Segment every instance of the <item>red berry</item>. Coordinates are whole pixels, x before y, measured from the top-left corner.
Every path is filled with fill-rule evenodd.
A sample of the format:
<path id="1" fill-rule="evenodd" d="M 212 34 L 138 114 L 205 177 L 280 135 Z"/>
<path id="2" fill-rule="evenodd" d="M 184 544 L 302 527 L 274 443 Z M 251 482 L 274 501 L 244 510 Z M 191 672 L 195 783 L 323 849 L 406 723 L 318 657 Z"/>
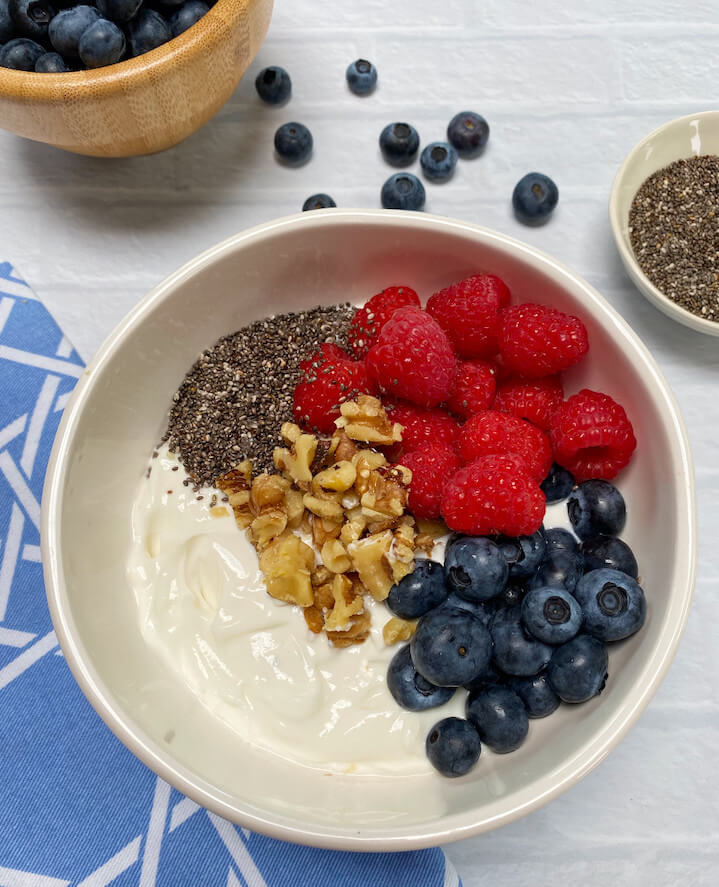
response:
<path id="1" fill-rule="evenodd" d="M 545 431 L 549 429 L 552 415 L 563 402 L 563 386 L 559 376 L 551 376 L 531 381 L 512 379 L 503 382 L 498 386 L 493 409 L 510 414 L 521 419 L 526 419 Z"/>
<path id="2" fill-rule="evenodd" d="M 528 535 L 537 531 L 541 525 L 545 512 L 545 497 L 537 483 L 526 471 L 522 461 L 513 455 L 488 455 L 462 468 L 446 483 L 441 504 L 441 513 L 448 527 L 454 531 L 475 535 L 507 534 L 511 536 Z"/>
<path id="3" fill-rule="evenodd" d="M 539 483 L 545 478 L 552 464 L 552 456 L 549 441 L 544 432 L 527 422 L 504 413 L 488 410 L 470 417 L 461 429 L 459 440 L 459 455 L 463 462 L 470 463 L 486 455 L 495 454 L 511 454 L 521 459 L 527 472 Z"/>
<path id="4" fill-rule="evenodd" d="M 369 374 L 383 392 L 426 408 L 435 406 L 446 399 L 451 389 L 456 373 L 456 359 L 449 339 L 433 318 L 421 309 L 408 307 L 397 309 L 381 330 L 366 359 Z"/>
<path id="5" fill-rule="evenodd" d="M 571 397 L 554 413 L 549 433 L 555 460 L 570 471 L 578 482 L 592 478 L 611 479 L 627 465 L 636 446 L 632 425 L 623 407 L 607 395 L 587 389 L 582 390 Z"/>
<path id="6" fill-rule="evenodd" d="M 478 360 L 474 361 L 460 362 L 452 392 L 447 402 L 448 408 L 454 413 L 462 418 L 466 418 L 473 414 L 490 408 L 495 397 L 496 379 L 494 366 L 488 362 Z"/>
<path id="7" fill-rule="evenodd" d="M 436 444 L 405 454 L 402 458 L 401 463 L 412 471 L 412 479 L 409 489 L 409 509 L 417 518 L 434 519 L 439 517 L 442 493 L 448 480 L 456 473 L 460 466 L 459 458 L 451 447 L 440 444 Z"/>
<path id="8" fill-rule="evenodd" d="M 476 274 L 435 293 L 427 302 L 427 312 L 433 316 L 448 335 L 459 356 L 466 359 L 488 357 L 497 352 L 499 323 L 499 308 L 509 304 L 510 292 L 502 280 L 492 274 Z"/>
<path id="9" fill-rule="evenodd" d="M 364 306 L 357 309 L 350 324 L 348 335 L 348 342 L 353 353 L 358 360 L 364 358 L 377 337 L 381 329 L 397 308 L 410 306 L 420 308 L 420 301 L 418 295 L 413 289 L 405 286 L 391 286 L 370 298 Z"/>
<path id="10" fill-rule="evenodd" d="M 457 443 L 460 427 L 456 419 L 444 410 L 439 408 L 427 409 L 422 409 L 412 404 L 403 402 L 384 404 L 392 422 L 400 423 L 403 427 L 401 447 L 404 454 L 436 444 L 446 445 L 454 449 Z"/>
<path id="11" fill-rule="evenodd" d="M 499 349 L 504 365 L 516 374 L 529 378 L 535 378 L 556 374 L 579 362 L 588 350 L 588 338 L 586 328 L 580 319 L 544 305 L 527 303 L 502 309 L 499 332 Z"/>

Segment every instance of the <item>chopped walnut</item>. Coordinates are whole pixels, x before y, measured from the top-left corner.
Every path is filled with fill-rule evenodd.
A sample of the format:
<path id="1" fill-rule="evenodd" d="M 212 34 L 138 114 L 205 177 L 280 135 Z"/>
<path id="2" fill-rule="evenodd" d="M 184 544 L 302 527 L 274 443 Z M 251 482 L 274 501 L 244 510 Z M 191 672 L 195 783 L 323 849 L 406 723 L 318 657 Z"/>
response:
<path id="1" fill-rule="evenodd" d="M 284 510 L 275 508 L 266 508 L 256 517 L 251 521 L 250 528 L 251 539 L 258 549 L 261 550 L 267 546 L 273 539 L 281 535 L 285 530 L 287 526 L 287 515 Z"/>
<path id="2" fill-rule="evenodd" d="M 353 401 L 347 401 L 339 406 L 341 415 L 335 422 L 337 427 L 343 429 L 349 438 L 360 441 L 380 445 L 390 445 L 401 440 L 401 434 L 402 426 L 391 422 L 381 403 L 377 398 L 367 395 L 360 395 Z"/>
<path id="3" fill-rule="evenodd" d="M 353 457 L 357 453 L 358 449 L 357 445 L 349 438 L 343 429 L 338 429 L 333 436 L 333 440 L 337 441 L 337 446 L 334 453 L 335 457 L 338 461 L 353 461 Z"/>
<path id="4" fill-rule="evenodd" d="M 362 595 L 356 592 L 351 579 L 343 575 L 338 574 L 334 578 L 332 585 L 333 605 L 332 609 L 325 620 L 325 631 L 330 632 L 346 632 L 352 628 L 352 617 L 364 612 L 364 600 Z"/>
<path id="5" fill-rule="evenodd" d="M 286 492 L 290 489 L 290 481 L 282 476 L 263 473 L 257 476 L 252 482 L 250 494 L 250 505 L 253 513 L 258 514 L 266 507 L 277 506 L 284 501 Z"/>
<path id="6" fill-rule="evenodd" d="M 227 497 L 234 514 L 237 525 L 242 529 L 248 528 L 253 518 L 250 508 L 250 491 L 252 476 L 252 466 L 250 460 L 246 460 L 217 480 L 217 486 Z"/>
<path id="7" fill-rule="evenodd" d="M 352 543 L 347 547 L 354 569 L 359 575 L 361 581 L 375 599 L 379 601 L 385 600 L 394 584 L 389 563 L 389 554 L 393 539 L 391 531 L 370 536 Z"/>
<path id="8" fill-rule="evenodd" d="M 310 606 L 315 602 L 311 583 L 310 574 L 315 562 L 315 555 L 313 549 L 292 533 L 288 531 L 279 536 L 260 553 L 259 564 L 265 578 L 268 593 L 277 599 L 304 607 Z"/>
<path id="9" fill-rule="evenodd" d="M 273 461 L 279 470 L 287 473 L 298 484 L 311 482 L 312 478 L 310 466 L 314 458 L 317 447 L 317 438 L 310 434 L 301 434 L 293 443 L 290 450 L 283 448 L 275 448 L 273 455 Z"/>
<path id="10" fill-rule="evenodd" d="M 357 474 L 355 466 L 349 461 L 344 460 L 335 462 L 333 465 L 315 475 L 312 482 L 313 486 L 328 491 L 345 492 L 354 486 Z"/>
<path id="11" fill-rule="evenodd" d="M 321 558 L 327 569 L 334 573 L 339 574 L 347 572 L 351 568 L 352 563 L 342 542 L 335 538 L 326 540 L 323 545 L 321 551 Z"/>
<path id="12" fill-rule="evenodd" d="M 405 620 L 398 617 L 392 617 L 383 627 L 382 633 L 385 643 L 389 646 L 393 645 L 401 641 L 406 641 L 410 640 L 416 630 L 417 620 Z"/>

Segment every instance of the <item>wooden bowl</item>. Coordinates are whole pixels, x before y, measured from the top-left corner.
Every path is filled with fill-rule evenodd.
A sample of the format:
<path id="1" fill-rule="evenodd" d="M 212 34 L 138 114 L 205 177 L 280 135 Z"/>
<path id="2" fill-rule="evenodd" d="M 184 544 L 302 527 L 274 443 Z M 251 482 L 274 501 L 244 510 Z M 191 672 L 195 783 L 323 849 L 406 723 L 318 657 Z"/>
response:
<path id="1" fill-rule="evenodd" d="M 157 152 L 179 143 L 209 120 L 229 98 L 264 40 L 272 13 L 273 0 L 219 0 L 199 22 L 178 37 L 144 55 L 105 68 L 58 74 L 26 72 L 0 68 L 0 127 L 21 136 L 81 154 L 109 157 L 133 156 Z"/>

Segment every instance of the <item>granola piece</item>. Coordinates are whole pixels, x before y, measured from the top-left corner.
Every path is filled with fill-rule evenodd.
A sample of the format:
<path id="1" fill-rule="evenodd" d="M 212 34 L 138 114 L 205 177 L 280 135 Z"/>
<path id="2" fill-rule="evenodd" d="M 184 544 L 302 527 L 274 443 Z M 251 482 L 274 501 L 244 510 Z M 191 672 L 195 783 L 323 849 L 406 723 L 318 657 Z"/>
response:
<path id="1" fill-rule="evenodd" d="M 325 617 L 325 632 L 346 632 L 353 629 L 352 617 L 364 612 L 364 600 L 362 595 L 357 593 L 350 578 L 340 574 L 336 574 L 331 585 L 333 600 L 333 606 L 330 613 Z"/>
<path id="2" fill-rule="evenodd" d="M 394 583 L 389 562 L 389 554 L 393 541 L 392 531 L 385 531 L 351 543 L 347 548 L 354 569 L 358 574 L 360 579 L 371 595 L 378 601 L 385 600 L 391 588 Z"/>
<path id="3" fill-rule="evenodd" d="M 367 395 L 359 395 L 354 401 L 347 401 L 340 405 L 341 416 L 335 422 L 337 427 L 344 430 L 349 438 L 363 442 L 381 445 L 390 445 L 401 440 L 402 425 L 391 422 L 381 403 L 377 398 Z"/>
<path id="4" fill-rule="evenodd" d="M 315 601 L 310 576 L 315 564 L 315 555 L 313 549 L 291 532 L 287 531 L 275 539 L 259 554 L 259 565 L 264 575 L 268 593 L 274 598 L 303 607 L 311 606 Z"/>
<path id="5" fill-rule="evenodd" d="M 249 460 L 245 460 L 229 471 L 215 480 L 215 485 L 227 496 L 237 524 L 240 529 L 248 528 L 253 518 L 250 508 L 250 490 L 252 478 L 252 465 Z"/>
<path id="6" fill-rule="evenodd" d="M 317 438 L 311 434 L 301 434 L 292 445 L 291 449 L 276 447 L 273 452 L 273 460 L 277 469 L 287 473 L 298 485 L 311 483 L 312 473 L 310 467 L 313 461 L 317 448 Z"/>
<path id="7" fill-rule="evenodd" d="M 418 620 L 405 620 L 398 617 L 393 617 L 383 626 L 382 633 L 386 645 L 390 646 L 402 641 L 409 641 L 415 632 Z"/>
<path id="8" fill-rule="evenodd" d="M 313 479 L 313 486 L 326 491 L 345 492 L 351 489 L 355 482 L 357 474 L 355 465 L 350 461 L 342 460 L 336 462 L 331 466 L 315 475 Z"/>
<path id="9" fill-rule="evenodd" d="M 326 540 L 321 549 L 321 559 L 325 566 L 332 572 L 338 574 L 344 573 L 351 569 L 352 563 L 342 542 L 335 538 Z"/>

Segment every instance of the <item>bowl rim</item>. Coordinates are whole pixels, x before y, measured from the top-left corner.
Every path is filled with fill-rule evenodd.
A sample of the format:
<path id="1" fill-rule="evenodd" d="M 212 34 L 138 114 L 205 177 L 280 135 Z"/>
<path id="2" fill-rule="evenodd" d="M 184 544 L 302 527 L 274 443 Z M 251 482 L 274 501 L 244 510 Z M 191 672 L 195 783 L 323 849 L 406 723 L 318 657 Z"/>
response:
<path id="1" fill-rule="evenodd" d="M 619 197 L 627 171 L 637 156 L 650 142 L 659 138 L 670 128 L 690 124 L 694 121 L 714 117 L 719 119 L 719 111 L 708 110 L 675 118 L 655 128 L 637 143 L 625 157 L 614 178 L 610 194 L 608 207 L 610 222 L 615 242 L 621 258 L 632 281 L 643 295 L 666 315 L 688 327 L 708 335 L 719 336 L 719 322 L 703 318 L 676 303 L 667 296 L 649 279 L 641 268 L 624 234 L 624 226 L 619 207 Z"/>
<path id="2" fill-rule="evenodd" d="M 41 549 L 48 604 L 57 637 L 70 669 L 88 701 L 117 738 L 151 770 L 201 806 L 241 826 L 281 840 L 329 849 L 373 852 L 415 850 L 470 837 L 509 823 L 539 808 L 571 787 L 599 764 L 629 731 L 649 702 L 664 677 L 674 657 L 687 620 L 694 589 L 697 555 L 696 509 L 693 466 L 687 433 L 676 400 L 651 354 L 631 328 L 594 288 L 563 264 L 543 252 L 503 234 L 471 223 L 423 213 L 358 209 L 328 209 L 293 215 L 270 221 L 234 235 L 196 256 L 153 288 L 114 328 L 88 365 L 64 411 L 50 457 L 42 497 Z M 125 715 L 95 669 L 79 637 L 71 611 L 60 558 L 63 490 L 70 449 L 83 409 L 102 370 L 111 362 L 118 347 L 158 304 L 172 297 L 174 290 L 193 275 L 246 243 L 302 226 L 320 228 L 338 223 L 366 222 L 391 228 L 395 226 L 462 234 L 518 254 L 559 282 L 570 283 L 603 312 L 618 336 L 631 343 L 647 377 L 661 399 L 661 407 L 673 431 L 679 470 L 686 482 L 679 486 L 682 570 L 681 596 L 671 603 L 672 619 L 638 678 L 635 691 L 564 770 L 558 780 L 554 774 L 545 775 L 531 791 L 517 791 L 514 802 L 503 811 L 486 816 L 461 814 L 462 823 L 443 827 L 435 821 L 378 834 L 357 832 L 349 826 L 307 825 L 279 822 L 276 817 L 237 807 L 217 786 L 202 787 L 202 780 L 183 765 L 177 763 Z"/>

